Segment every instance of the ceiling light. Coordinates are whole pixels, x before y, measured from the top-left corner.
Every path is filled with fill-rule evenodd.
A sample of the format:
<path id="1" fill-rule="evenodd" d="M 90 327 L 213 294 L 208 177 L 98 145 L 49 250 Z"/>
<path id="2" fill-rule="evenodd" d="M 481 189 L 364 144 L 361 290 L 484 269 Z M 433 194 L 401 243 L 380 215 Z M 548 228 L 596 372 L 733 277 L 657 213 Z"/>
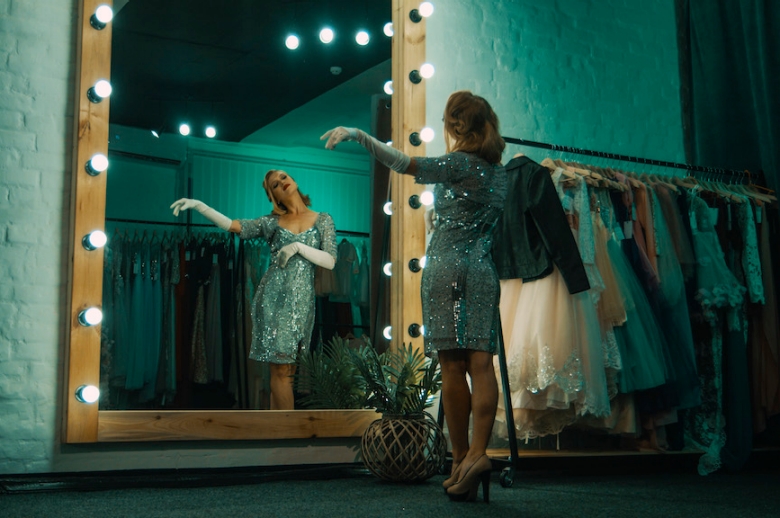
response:
<path id="1" fill-rule="evenodd" d="M 365 31 L 361 31 L 357 33 L 356 37 L 356 41 L 359 45 L 364 46 L 368 44 L 370 39 L 369 34 Z"/>
<path id="2" fill-rule="evenodd" d="M 393 26 L 392 22 L 389 22 L 384 25 L 383 30 L 384 34 L 389 37 L 392 37 L 394 34 Z"/>
<path id="3" fill-rule="evenodd" d="M 297 49 L 299 46 L 299 38 L 294 35 L 290 35 L 286 38 L 285 42 L 285 46 L 286 45 L 288 49 L 293 50 Z"/>
<path id="4" fill-rule="evenodd" d="M 216 135 L 216 131 L 215 127 L 211 126 L 208 126 L 205 130 L 205 135 L 209 138 L 214 138 Z"/>
<path id="5" fill-rule="evenodd" d="M 319 32 L 319 37 L 322 42 L 327 44 L 333 41 L 334 37 L 334 33 L 332 29 L 328 28 L 324 28 Z"/>
<path id="6" fill-rule="evenodd" d="M 389 80 L 384 83 L 384 88 L 383 86 L 384 92 L 388 95 L 392 95 L 393 93 L 393 84 L 392 80 Z"/>
<path id="7" fill-rule="evenodd" d="M 185 123 L 179 126 L 179 131 L 181 135 L 185 136 L 189 135 L 191 130 L 189 125 Z"/>

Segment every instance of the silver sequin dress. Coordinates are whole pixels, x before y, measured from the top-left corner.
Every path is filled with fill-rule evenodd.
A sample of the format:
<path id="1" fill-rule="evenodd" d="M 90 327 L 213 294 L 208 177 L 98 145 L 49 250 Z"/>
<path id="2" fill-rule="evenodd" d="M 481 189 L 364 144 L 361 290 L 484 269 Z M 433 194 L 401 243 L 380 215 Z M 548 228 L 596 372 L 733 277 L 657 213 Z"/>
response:
<path id="1" fill-rule="evenodd" d="M 441 350 L 467 349 L 496 353 L 497 310 L 500 291 L 498 276 L 491 255 L 493 230 L 502 212 L 507 193 L 507 176 L 503 165 L 490 163 L 472 154 L 457 152 L 438 157 L 415 159 L 417 167 L 416 183 L 434 184 L 436 226 L 427 251 L 427 263 L 423 273 L 421 290 L 426 354 Z"/>
<path id="2" fill-rule="evenodd" d="M 298 242 L 326 252 L 336 258 L 336 241 L 335 228 L 332 217 L 326 213 L 319 213 L 313 226 L 309 229 L 297 234 L 279 226 L 277 216 L 271 215 L 252 220 L 241 220 L 241 239 L 263 238 L 269 243 L 271 251 L 271 264 L 258 285 L 251 309 L 253 327 L 252 332 L 252 342 L 249 357 L 258 361 L 282 364 L 295 362 L 298 353 L 308 349 L 314 322 L 315 303 L 314 279 L 316 266 L 298 254 L 291 257 L 283 269 L 277 264 L 278 251 L 287 244 Z"/>

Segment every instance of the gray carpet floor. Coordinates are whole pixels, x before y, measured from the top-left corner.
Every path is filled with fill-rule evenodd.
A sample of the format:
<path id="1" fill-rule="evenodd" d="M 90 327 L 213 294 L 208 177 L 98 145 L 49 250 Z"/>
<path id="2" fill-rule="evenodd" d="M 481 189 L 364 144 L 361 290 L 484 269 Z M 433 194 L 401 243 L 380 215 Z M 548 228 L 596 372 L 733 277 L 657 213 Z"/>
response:
<path id="1" fill-rule="evenodd" d="M 440 485 L 445 476 L 437 476 L 421 484 L 410 485 L 386 483 L 366 473 L 309 479 L 303 475 L 299 481 L 289 476 L 245 484 L 208 486 L 201 482 L 195 487 L 155 487 L 153 478 L 147 481 L 146 487 L 89 491 L 80 490 L 50 491 L 6 490 L 0 493 L 0 516 L 5 518 L 26 517 L 232 517 L 428 517 L 481 517 L 504 518 L 601 517 L 616 518 L 669 517 L 780 517 L 780 470 L 764 469 L 759 471 L 714 474 L 703 478 L 694 472 L 629 473 L 592 475 L 578 473 L 546 471 L 517 473 L 510 488 L 500 486 L 498 472 L 494 472 L 488 506 L 482 500 L 482 492 L 475 503 L 451 502 L 444 494 Z"/>

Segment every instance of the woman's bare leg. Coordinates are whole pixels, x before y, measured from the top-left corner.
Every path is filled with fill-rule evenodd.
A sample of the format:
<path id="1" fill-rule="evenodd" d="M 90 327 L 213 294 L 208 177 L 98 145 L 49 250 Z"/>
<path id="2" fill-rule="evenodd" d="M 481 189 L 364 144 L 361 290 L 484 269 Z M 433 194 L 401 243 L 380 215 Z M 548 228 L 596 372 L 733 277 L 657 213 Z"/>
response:
<path id="1" fill-rule="evenodd" d="M 270 382 L 271 390 L 270 405 L 272 410 L 294 410 L 293 382 L 293 376 L 296 370 L 296 364 L 278 364 L 270 363 L 270 370 L 271 378 Z"/>
<path id="2" fill-rule="evenodd" d="M 493 355 L 489 352 L 469 350 L 467 354 L 466 367 L 472 382 L 471 409 L 473 416 L 473 427 L 471 444 L 467 455 L 463 462 L 464 470 L 485 454 L 491 436 L 496 414 L 498 398 L 498 387 L 493 364 Z"/>
<path id="3" fill-rule="evenodd" d="M 452 445 L 453 467 L 463 459 L 469 450 L 469 417 L 471 412 L 472 398 L 466 378 L 467 366 L 466 350 L 443 350 L 438 353 L 442 376 L 442 400 L 449 436 Z"/>

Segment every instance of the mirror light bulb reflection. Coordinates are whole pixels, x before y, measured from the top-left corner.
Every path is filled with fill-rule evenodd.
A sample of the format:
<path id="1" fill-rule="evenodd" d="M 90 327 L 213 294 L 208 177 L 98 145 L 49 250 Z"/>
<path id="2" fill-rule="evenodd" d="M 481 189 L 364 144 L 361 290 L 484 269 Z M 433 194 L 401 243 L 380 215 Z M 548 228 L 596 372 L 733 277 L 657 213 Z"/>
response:
<path id="1" fill-rule="evenodd" d="M 392 276 L 392 263 L 388 262 L 383 266 L 383 271 L 385 275 L 389 277 Z"/>
<path id="2" fill-rule="evenodd" d="M 81 385 L 76 391 L 75 395 L 77 400 L 83 403 L 87 403 L 89 404 L 94 403 L 99 400 L 100 393 L 99 389 L 93 385 Z"/>
<path id="3" fill-rule="evenodd" d="M 419 72 L 422 77 L 426 79 L 430 79 L 434 74 L 435 70 L 432 64 L 428 63 L 425 63 L 420 67 Z"/>
<path id="4" fill-rule="evenodd" d="M 394 91 L 393 90 L 393 84 L 392 80 L 389 80 L 384 83 L 383 91 L 388 95 L 392 95 Z"/>
<path id="5" fill-rule="evenodd" d="M 293 50 L 297 49 L 299 46 L 300 42 L 298 37 L 294 35 L 290 35 L 285 39 L 285 44 L 288 49 Z"/>
<path id="6" fill-rule="evenodd" d="M 96 230 L 85 236 L 82 240 L 82 244 L 86 250 L 91 251 L 104 246 L 107 241 L 107 237 L 105 233 L 99 230 Z"/>
<path id="7" fill-rule="evenodd" d="M 393 213 L 392 206 L 392 202 L 389 201 L 385 203 L 383 207 L 383 212 L 388 215 L 392 215 Z"/>
<path id="8" fill-rule="evenodd" d="M 370 40 L 369 34 L 365 31 L 361 31 L 356 34 L 356 41 L 359 45 L 364 46 L 368 44 Z"/>
<path id="9" fill-rule="evenodd" d="M 332 29 L 328 28 L 324 28 L 319 32 L 319 37 L 322 42 L 327 44 L 332 42 L 334 38 L 334 33 Z"/>
<path id="10" fill-rule="evenodd" d="M 179 131 L 181 135 L 186 136 L 190 134 L 191 130 L 189 125 L 187 124 L 181 124 L 179 127 Z"/>
<path id="11" fill-rule="evenodd" d="M 434 201 L 434 196 L 432 192 L 427 190 L 423 191 L 420 195 L 420 200 L 423 205 L 428 206 L 432 205 Z"/>
<path id="12" fill-rule="evenodd" d="M 92 307 L 84 310 L 79 313 L 78 319 L 80 324 L 86 327 L 93 326 L 100 324 L 102 320 L 102 311 L 98 308 Z"/>
<path id="13" fill-rule="evenodd" d="M 390 340 L 392 339 L 392 333 L 391 335 L 392 330 L 392 326 L 386 326 L 383 331 L 383 335 L 385 339 Z"/>
<path id="14" fill-rule="evenodd" d="M 428 17 L 432 15 L 434 11 L 434 7 L 432 3 L 427 1 L 422 3 L 421 3 L 418 9 L 419 12 L 422 17 Z"/>
<path id="15" fill-rule="evenodd" d="M 393 26 L 392 22 L 389 22 L 384 25 L 383 30 L 384 34 L 389 37 L 392 37 L 394 34 Z"/>
<path id="16" fill-rule="evenodd" d="M 205 135 L 209 138 L 214 138 L 216 135 L 216 131 L 215 127 L 211 126 L 208 126 L 205 130 Z"/>

